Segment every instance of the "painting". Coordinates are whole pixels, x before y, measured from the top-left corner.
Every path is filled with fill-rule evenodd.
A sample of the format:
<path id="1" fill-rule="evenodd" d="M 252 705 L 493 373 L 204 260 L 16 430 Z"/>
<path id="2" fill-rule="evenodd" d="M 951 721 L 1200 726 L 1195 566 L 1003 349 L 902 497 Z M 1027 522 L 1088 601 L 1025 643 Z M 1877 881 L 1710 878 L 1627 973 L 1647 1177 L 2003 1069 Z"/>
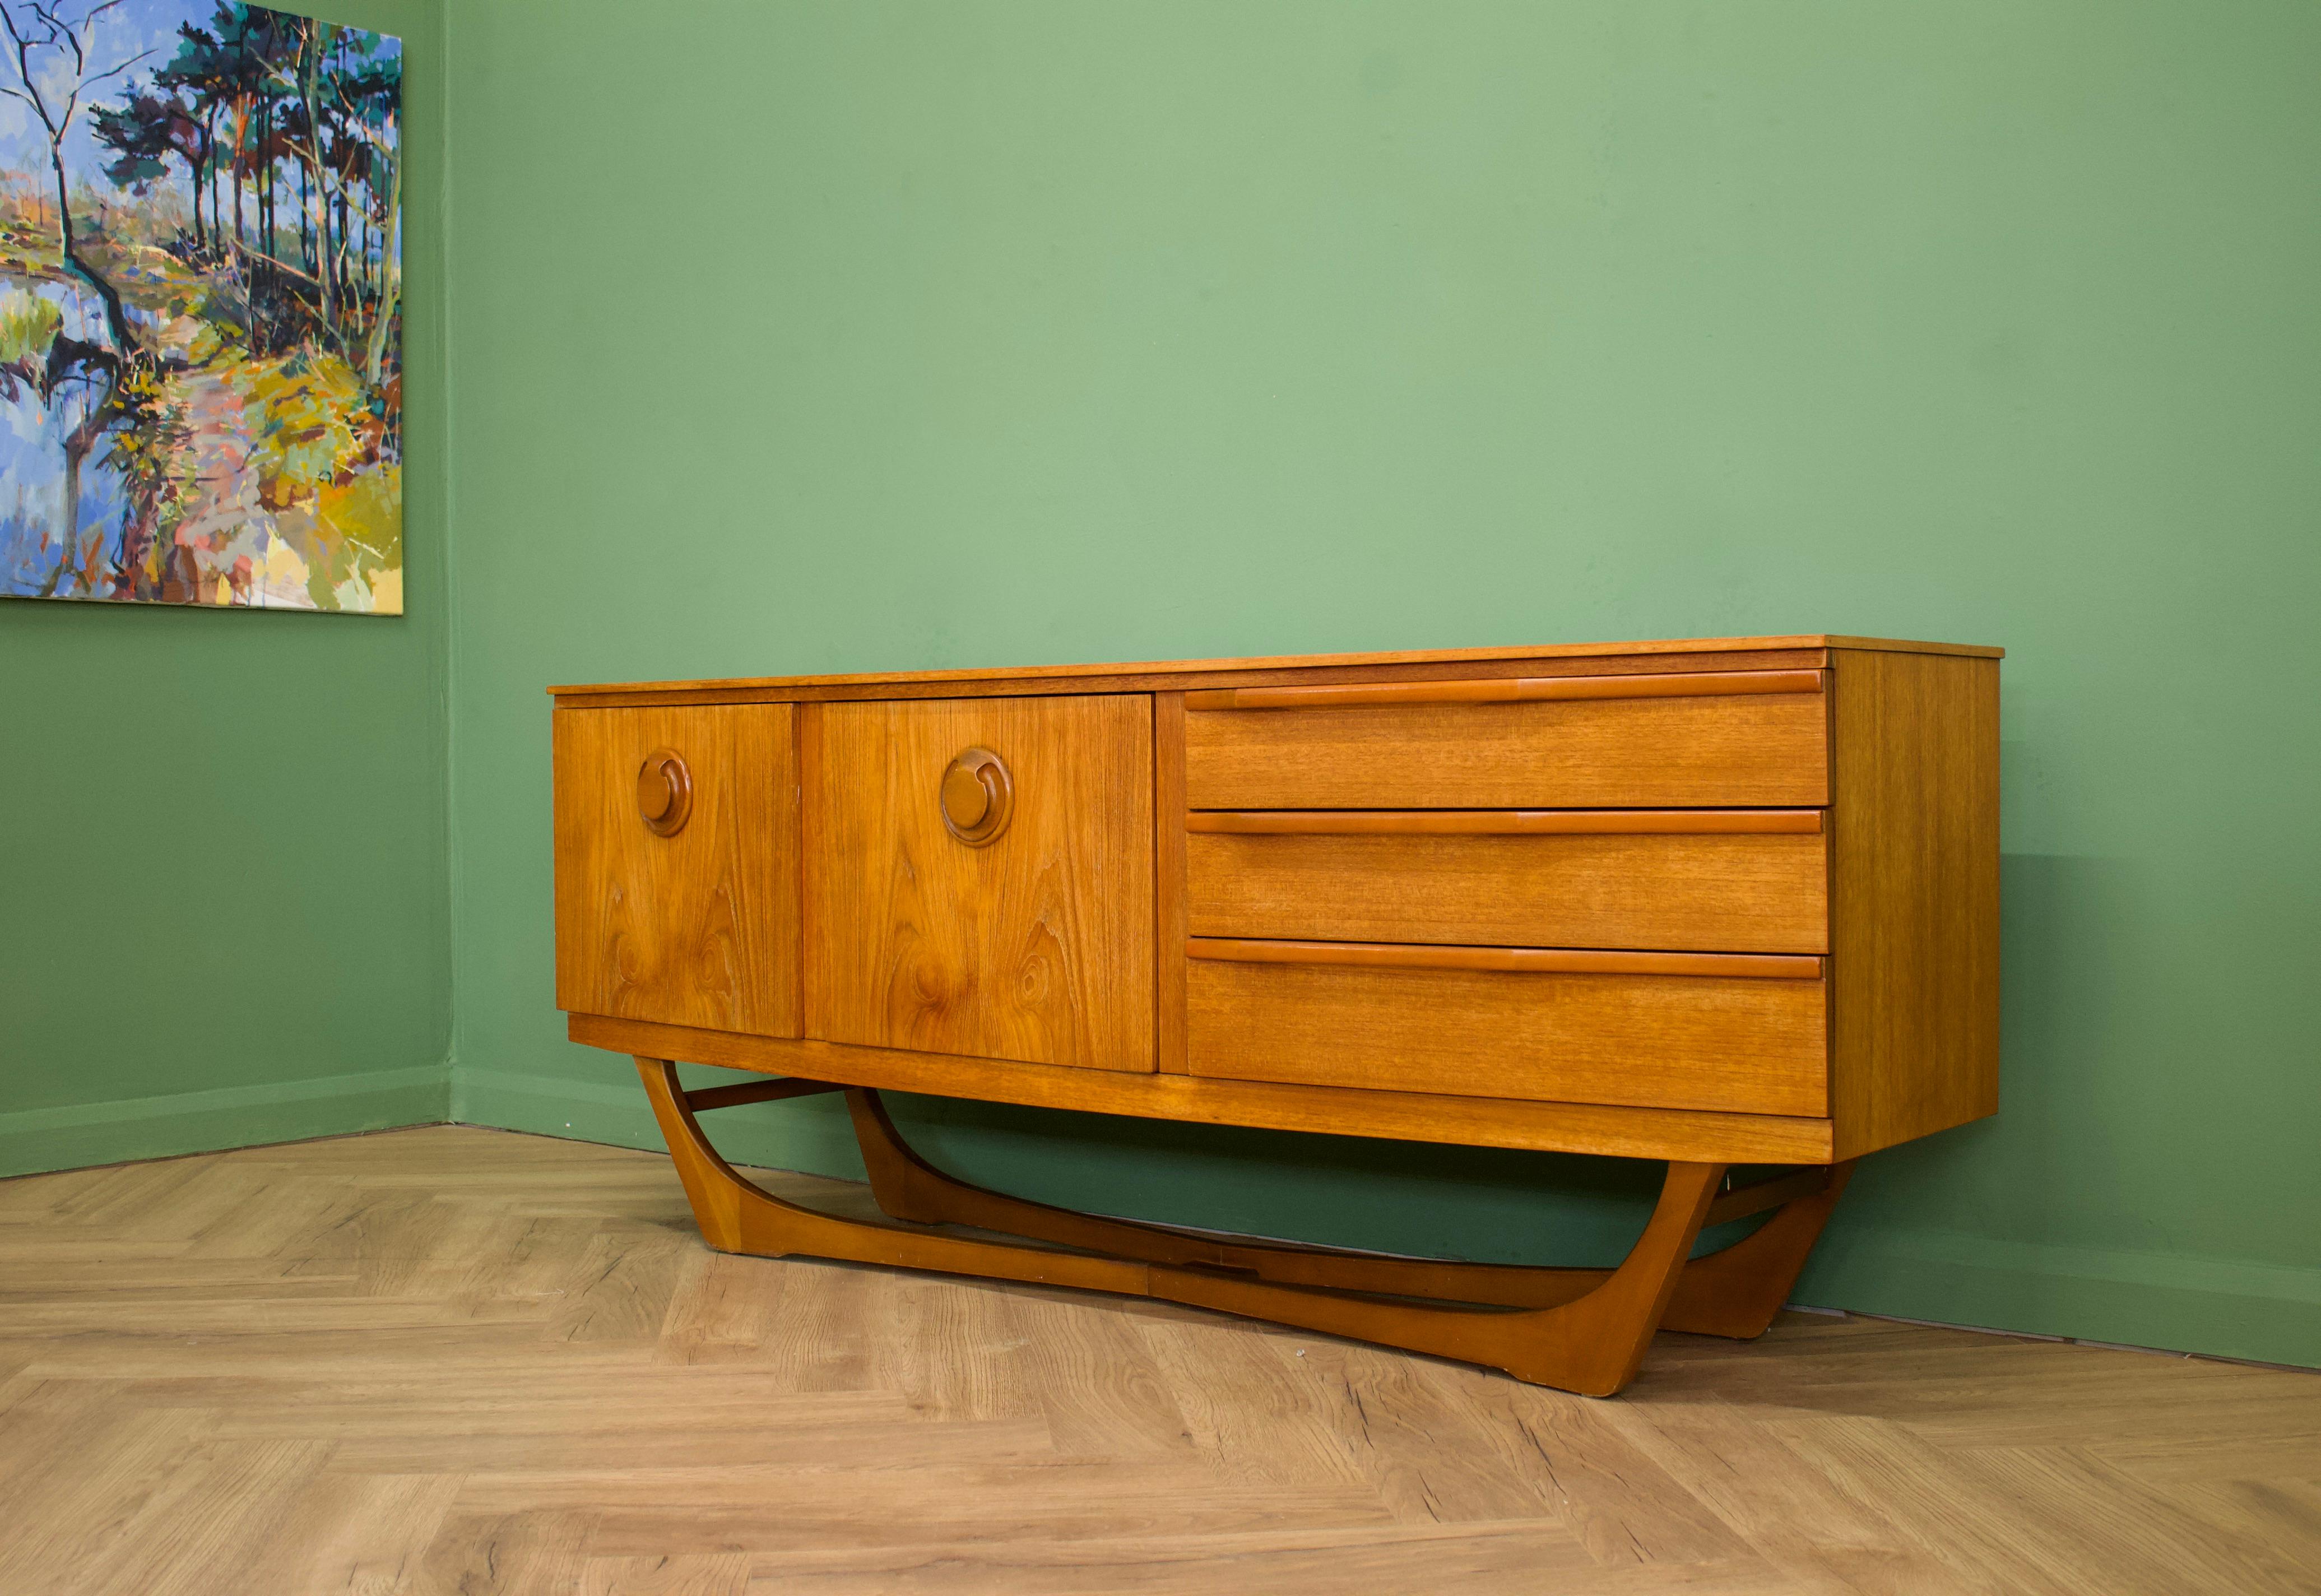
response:
<path id="1" fill-rule="evenodd" d="M 403 604 L 401 284 L 401 46 L 396 39 L 254 5 L 205 0 L 0 0 L 0 596 L 400 615 Z"/>

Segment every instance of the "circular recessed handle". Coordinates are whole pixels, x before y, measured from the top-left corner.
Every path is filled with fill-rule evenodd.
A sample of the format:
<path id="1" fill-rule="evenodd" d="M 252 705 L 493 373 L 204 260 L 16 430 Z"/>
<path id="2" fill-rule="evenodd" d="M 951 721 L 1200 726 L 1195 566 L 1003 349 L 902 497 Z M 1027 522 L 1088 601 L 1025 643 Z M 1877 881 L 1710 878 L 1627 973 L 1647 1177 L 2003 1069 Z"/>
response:
<path id="1" fill-rule="evenodd" d="M 1009 772 L 998 755 L 985 748 L 972 747 L 957 755 L 944 770 L 939 791 L 939 807 L 947 828 L 956 838 L 970 846 L 983 846 L 996 840 L 1006 829 L 1012 816 L 1013 787 Z"/>
<path id="2" fill-rule="evenodd" d="M 638 810 L 648 828 L 660 836 L 671 836 L 682 829 L 689 816 L 692 796 L 690 771 L 683 758 L 672 750 L 661 749 L 649 755 L 639 770 L 636 785 Z"/>

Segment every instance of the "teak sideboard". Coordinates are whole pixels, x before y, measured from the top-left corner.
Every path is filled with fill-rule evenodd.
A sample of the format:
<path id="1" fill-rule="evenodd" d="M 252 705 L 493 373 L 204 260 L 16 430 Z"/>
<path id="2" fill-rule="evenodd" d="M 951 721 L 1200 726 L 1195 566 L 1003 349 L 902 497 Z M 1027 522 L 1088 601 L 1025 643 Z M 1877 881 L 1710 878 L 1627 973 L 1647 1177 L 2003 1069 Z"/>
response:
<path id="1" fill-rule="evenodd" d="M 706 1242 L 727 1252 L 846 1259 L 1151 1296 L 1486 1364 L 1534 1382 L 1609 1395 L 1633 1378 L 1655 1327 L 1753 1337 L 1782 1304 L 1857 1157 L 1995 1112 L 1998 1042 L 1998 649 L 1811 635 L 552 689 L 558 999 L 576 1041 L 633 1054 Z M 1462 1264 L 1247 1242 L 1060 1210 L 963 1183 L 915 1156 L 881 1105 L 887 1090 L 1198 1122 L 1668 1161 L 1663 1190 L 1632 1254 L 1614 1270 Z M 698 1117 L 721 1106 L 843 1090 L 887 1226 L 832 1218 L 778 1200 L 739 1176 L 704 1138 Z M 687 1091 L 678 1060 L 755 1072 L 773 1079 Z M 1690 1256 L 1702 1229 L 1770 1216 L 1723 1251 Z"/>

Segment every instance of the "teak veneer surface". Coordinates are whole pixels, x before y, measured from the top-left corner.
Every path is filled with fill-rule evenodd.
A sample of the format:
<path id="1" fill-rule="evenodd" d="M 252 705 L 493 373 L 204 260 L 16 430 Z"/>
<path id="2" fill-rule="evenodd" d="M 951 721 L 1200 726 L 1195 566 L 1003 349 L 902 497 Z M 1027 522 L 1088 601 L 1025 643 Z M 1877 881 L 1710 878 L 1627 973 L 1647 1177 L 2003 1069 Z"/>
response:
<path id="1" fill-rule="evenodd" d="M 1185 1025 L 1186 944 L 1190 910 L 1187 880 L 1188 835 L 1178 821 L 1186 812 L 1183 752 L 1184 695 L 1174 691 L 1153 694 L 1156 936 L 1156 1068 L 1164 1072 L 1181 1074 L 1187 1071 Z"/>
<path id="2" fill-rule="evenodd" d="M 1819 834 L 1746 833 L 1620 834 L 1561 832 L 1218 834 L 1195 829 L 1187 840 L 1187 888 L 1191 934 L 1210 936 L 1711 951 L 1742 949 L 1816 953 L 1827 952 L 1826 848 Z"/>
<path id="3" fill-rule="evenodd" d="M 1394 681 L 1246 687 L 1194 691 L 1188 695 L 1188 707 L 1204 711 L 1353 707 L 1389 704 L 1475 705 L 1591 698 L 1720 696 L 1822 691 L 1825 681 L 1818 669 L 1548 675 L 1540 677 L 1486 677 L 1471 680 Z"/>
<path id="4" fill-rule="evenodd" d="M 1183 816 L 1187 832 L 1255 835 L 1464 835 L 1823 834 L 1825 811 L 1818 808 L 1557 809 L 1324 810 L 1194 810 Z"/>
<path id="5" fill-rule="evenodd" d="M 1530 701 L 1488 704 L 1389 703 L 1315 709 L 1187 709 L 1187 802 L 1195 809 L 1818 807 L 1827 800 L 1827 712 L 1822 693 L 1783 693 Z"/>
<path id="6" fill-rule="evenodd" d="M 1197 937 L 1188 939 L 1187 952 L 1193 959 L 1250 962 L 1332 965 L 1376 969 L 1482 971 L 1494 972 L 1819 980 L 1825 963 L 1819 956 L 1785 953 L 1745 953 L 1579 948 L 1551 948 Z"/>
<path id="7" fill-rule="evenodd" d="M 1846 654 L 1833 698 L 1838 805 L 1832 834 L 1832 1038 L 1834 1103 L 1842 1156 L 1853 1156 L 1997 1113 L 1998 1084 L 1998 668 L 1996 661 L 1867 653 Z"/>
<path id="8" fill-rule="evenodd" d="M 1643 1158 L 1757 1164 L 1829 1163 L 1834 1158 L 1830 1120 L 1823 1118 L 1528 1100 L 1346 1086 L 1282 1085 L 1256 1081 L 1104 1071 L 803 1040 L 783 1040 L 572 1013 L 566 1025 L 571 1041 L 611 1051 L 865 1087 L 1128 1117 L 1392 1139 Z"/>
<path id="9" fill-rule="evenodd" d="M 1195 1075 L 1409 1091 L 1809 1117 L 1828 1112 L 1824 983 L 1817 980 L 1583 973 L 1531 973 L 1315 963 L 1196 960 L 1188 971 L 1189 1063 Z"/>
<path id="10" fill-rule="evenodd" d="M 1587 661 L 1757 652 L 1791 652 L 1837 648 L 2000 658 L 2003 648 L 1828 634 L 1791 634 L 1758 637 L 1506 646 L 1143 661 L 673 680 L 651 684 L 649 690 L 669 692 L 742 689 L 823 689 L 1092 679 L 1112 676 L 1137 678 L 1424 665 L 1459 666 L 1502 661 Z M 545 689 L 551 695 L 585 695 L 640 690 L 640 683 L 560 684 Z"/>
<path id="11" fill-rule="evenodd" d="M 553 721 L 557 998 L 563 1008 L 681 1025 L 794 1037 L 801 1033 L 798 902 L 799 825 L 791 705 L 768 704 L 715 708 L 655 706 L 557 715 Z M 681 831 L 657 836 L 640 820 L 635 777 L 649 755 L 665 749 L 680 756 L 691 772 L 691 807 Z"/>
<path id="12" fill-rule="evenodd" d="M 806 782 L 807 1034 L 824 1040 L 1113 1070 L 1151 1070 L 1154 1057 L 1153 774 L 1151 707 L 1136 697 L 1106 696 L 823 704 L 806 707 Z M 1006 830 L 988 846 L 967 846 L 947 833 L 933 795 L 948 761 L 969 746 L 992 749 L 1013 774 L 1014 814 Z"/>
<path id="13" fill-rule="evenodd" d="M 1454 683 L 1483 679 L 1594 678 L 1643 674 L 1818 670 L 1829 664 L 1830 652 L 1819 649 L 1660 655 L 1631 653 L 1545 659 L 1490 659 L 1465 661 L 1243 668 L 1097 668 L 1097 674 L 1025 675 L 968 672 L 960 678 L 915 676 L 894 681 L 742 685 L 637 683 L 555 691 L 555 707 L 561 709 L 651 704 L 704 704 L 911 699 L 920 698 L 1007 697 L 1176 692 L 1362 682 Z"/>

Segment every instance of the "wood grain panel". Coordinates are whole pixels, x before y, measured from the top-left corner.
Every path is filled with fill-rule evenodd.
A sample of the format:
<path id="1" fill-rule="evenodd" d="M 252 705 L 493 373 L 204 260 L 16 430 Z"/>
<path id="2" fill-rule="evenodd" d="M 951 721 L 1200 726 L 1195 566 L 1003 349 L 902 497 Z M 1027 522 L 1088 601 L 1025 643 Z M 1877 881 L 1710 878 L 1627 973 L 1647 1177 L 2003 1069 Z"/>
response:
<path id="1" fill-rule="evenodd" d="M 1827 1118 L 1506 1099 L 1092 1070 L 808 1040 L 780 1040 L 578 1014 L 568 1017 L 568 1034 L 573 1042 L 618 1052 L 879 1089 L 1160 1119 L 1469 1145 L 1740 1163 L 1827 1163 L 1832 1156 Z"/>
<path id="2" fill-rule="evenodd" d="M 1824 961 L 1812 955 L 1423 944 L 1263 939 L 1194 938 L 1186 944 L 1189 957 L 1198 960 L 1265 963 L 1317 964 L 1380 969 L 1485 971 L 1512 973 L 1606 974 L 1820 980 Z"/>
<path id="3" fill-rule="evenodd" d="M 792 706 L 560 710 L 552 716 L 558 1004 L 565 1009 L 779 1036 L 801 1034 L 797 885 L 799 849 Z M 636 780 L 640 766 L 659 748 L 679 753 L 692 773 L 692 813 L 674 836 L 656 836 L 638 813 Z"/>
<path id="4" fill-rule="evenodd" d="M 1818 807 L 1826 800 L 1826 709 L 1823 694 L 1781 693 L 1447 706 L 1397 705 L 1310 709 L 1188 711 L 1187 717 L 1187 802 L 1197 809 Z"/>
<path id="5" fill-rule="evenodd" d="M 1823 809 L 1547 809 L 1337 811 L 1330 810 L 1194 810 L 1184 816 L 1188 832 L 1242 834 L 1387 835 L 1432 834 L 1526 835 L 1580 834 L 1821 834 L 1825 828 Z"/>
<path id="6" fill-rule="evenodd" d="M 1165 1072 L 1185 1072 L 1185 944 L 1188 935 L 1184 785 L 1184 695 L 1161 692 L 1153 696 L 1154 743 L 1157 971 L 1156 1031 L 1157 1068 Z"/>
<path id="7" fill-rule="evenodd" d="M 1150 1071 L 1154 1063 L 1155 939 L 1152 707 L 1145 697 L 1124 696 L 842 703 L 821 705 L 808 807 L 811 936 L 809 1034 L 835 1041 L 1114 1070 Z M 952 756 L 973 745 L 997 752 L 1013 777 L 1015 814 L 1006 830 L 987 846 L 967 847 L 946 831 L 938 802 L 939 783 Z"/>
<path id="8" fill-rule="evenodd" d="M 1188 970 L 1188 1048 L 1194 1075 L 1353 1088 L 1807 1116 L 1826 1110 L 1824 982 L 1817 980 L 1611 974 L 1550 974 L 1196 960 Z"/>
<path id="9" fill-rule="evenodd" d="M 1862 652 L 1843 654 L 1834 674 L 1832 703 L 1836 762 L 1832 824 L 1833 1104 L 1843 1156 L 1853 1156 L 1997 1112 L 1998 1062 L 1998 667 L 1996 661 Z"/>
<path id="10" fill-rule="evenodd" d="M 1188 694 L 1188 708 L 1208 711 L 1340 707 L 1389 704 L 1497 704 L 1551 700 L 1822 692 L 1824 684 L 1821 671 L 1804 670 L 1722 672 L 1647 673 L 1487 679 L 1434 682 L 1370 682 L 1340 685 L 1297 685 L 1204 690 Z"/>
<path id="11" fill-rule="evenodd" d="M 904 672 L 884 672 L 736 679 L 701 679 L 657 684 L 668 689 L 883 688 L 915 684 L 940 684 L 955 690 L 978 689 L 983 684 L 1013 681 L 1047 684 L 1116 677 L 1143 678 L 1201 672 L 1481 664 L 1493 662 L 1656 659 L 1670 661 L 1659 668 L 1674 669 L 1689 657 L 1732 652 L 1808 651 L 1837 647 L 1998 658 L 2004 650 L 1981 646 L 1826 634 L 1790 634 L 1763 637 L 1525 645 L 1161 661 L 1115 662 Z M 618 690 L 628 684 L 584 684 L 550 687 L 552 696 Z"/>
<path id="12" fill-rule="evenodd" d="M 805 702 L 1188 691 L 1235 688 L 1378 681 L 1438 682 L 1475 679 L 1825 669 L 1827 650 L 1802 648 L 1666 654 L 1635 653 L 1335 664 L 1310 660 L 1279 663 L 1227 661 L 1069 668 L 1060 670 L 934 673 L 927 676 L 798 678 L 619 684 L 550 689 L 560 707 L 626 707 L 648 703 Z"/>
<path id="13" fill-rule="evenodd" d="M 1825 842 L 1816 834 L 1519 833 L 1324 834 L 1196 834 L 1186 838 L 1189 931 L 1202 936 L 1820 953 L 1828 948 Z"/>

